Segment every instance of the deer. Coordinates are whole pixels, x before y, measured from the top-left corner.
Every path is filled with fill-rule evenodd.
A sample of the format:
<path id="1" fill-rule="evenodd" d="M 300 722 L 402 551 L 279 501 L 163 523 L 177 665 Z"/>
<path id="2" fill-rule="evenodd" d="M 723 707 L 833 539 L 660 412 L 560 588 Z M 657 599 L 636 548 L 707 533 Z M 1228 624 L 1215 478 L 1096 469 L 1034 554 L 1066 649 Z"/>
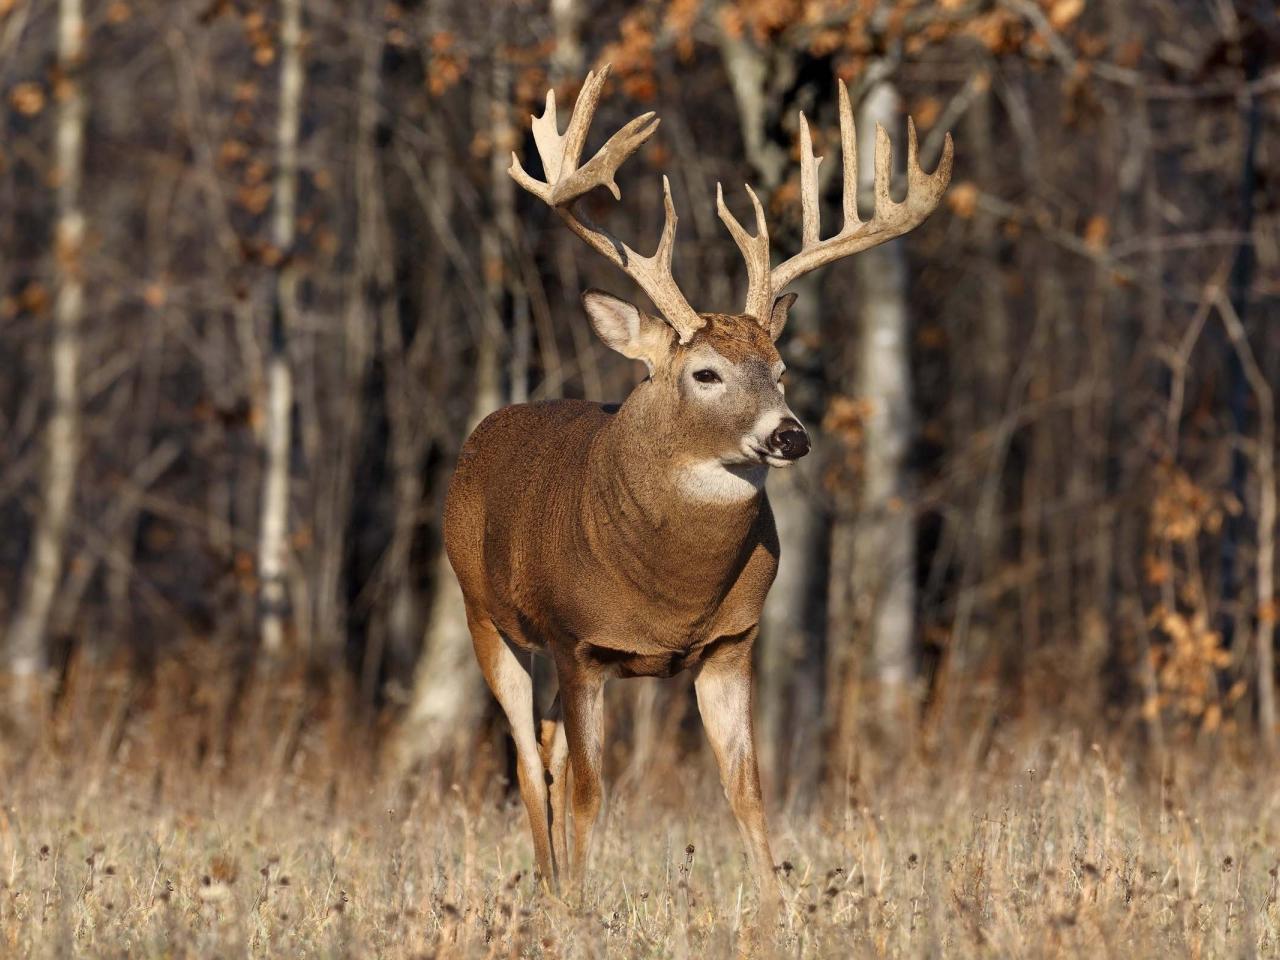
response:
<path id="1" fill-rule="evenodd" d="M 905 200 L 891 200 L 891 144 L 882 126 L 875 135 L 874 215 L 864 222 L 858 215 L 856 136 L 848 91 L 839 83 L 839 119 L 843 164 L 843 228 L 829 239 L 820 238 L 818 164 L 805 114 L 799 120 L 802 243 L 800 251 L 773 267 L 764 207 L 753 189 L 745 187 L 756 216 L 753 236 L 729 210 L 717 183 L 716 211 L 746 262 L 747 294 L 740 313 L 696 312 L 671 272 L 677 219 L 668 178 L 663 176 L 664 224 L 655 253 L 644 257 L 578 209 L 577 201 L 601 186 L 620 201 L 616 172 L 654 133 L 660 121 L 652 111 L 630 120 L 583 164 L 583 147 L 609 72 L 608 65 L 586 76 L 564 133 L 560 133 L 554 88 L 530 127 L 546 179 L 532 177 L 514 151 L 509 173 L 524 190 L 550 207 L 568 229 L 630 277 L 657 309 L 654 313 L 594 288 L 581 295 L 588 321 L 605 346 L 646 366 L 648 374 L 619 405 L 567 398 L 507 406 L 484 418 L 464 443 L 445 498 L 444 545 L 464 597 L 467 620 L 480 670 L 509 722 L 515 746 L 518 789 L 527 813 L 538 874 L 548 889 L 581 892 L 602 800 L 603 692 L 607 679 L 693 674 L 697 706 L 761 896 L 780 900 L 760 781 L 752 716 L 754 643 L 779 561 L 779 541 L 765 486 L 769 470 L 788 468 L 810 451 L 810 435 L 787 404 L 778 341 L 796 295 L 784 289 L 803 274 L 903 235 L 923 222 L 938 206 L 952 176 L 953 144 L 949 133 L 933 174 L 920 169 L 915 124 L 909 120 Z M 558 690 L 546 719 L 535 718 L 533 657 L 552 662 Z M 570 860 L 567 815 L 571 806 L 574 843 Z"/>

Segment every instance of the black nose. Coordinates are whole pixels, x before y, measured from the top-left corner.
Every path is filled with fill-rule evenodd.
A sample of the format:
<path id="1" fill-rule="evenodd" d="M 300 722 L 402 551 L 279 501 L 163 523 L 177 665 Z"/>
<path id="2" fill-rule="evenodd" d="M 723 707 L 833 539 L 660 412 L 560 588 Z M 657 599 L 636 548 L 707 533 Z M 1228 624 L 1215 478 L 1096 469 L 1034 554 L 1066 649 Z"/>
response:
<path id="1" fill-rule="evenodd" d="M 770 438 L 769 444 L 770 450 L 778 456 L 788 460 L 796 460 L 806 455 L 810 449 L 810 443 L 807 433 L 799 422 L 791 418 L 783 419 Z"/>

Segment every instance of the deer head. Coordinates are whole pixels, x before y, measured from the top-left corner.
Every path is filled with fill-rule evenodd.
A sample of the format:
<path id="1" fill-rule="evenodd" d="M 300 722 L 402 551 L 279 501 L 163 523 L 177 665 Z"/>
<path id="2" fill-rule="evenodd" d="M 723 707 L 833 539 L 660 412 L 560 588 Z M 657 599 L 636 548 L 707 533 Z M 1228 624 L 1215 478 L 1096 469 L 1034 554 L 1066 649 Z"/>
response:
<path id="1" fill-rule="evenodd" d="M 680 455 L 695 473 L 718 476 L 717 490 L 725 487 L 724 472 L 750 481 L 742 490 L 757 486 L 765 466 L 785 467 L 809 451 L 809 438 L 786 404 L 782 384 L 783 364 L 775 346 L 796 295 L 783 292 L 790 283 L 812 270 L 903 235 L 923 222 L 936 209 L 950 180 L 954 147 L 948 133 L 940 163 L 931 175 L 920 169 L 915 125 L 908 121 L 907 196 L 899 203 L 889 198 L 892 158 L 888 134 L 878 126 L 875 152 L 874 211 L 870 220 L 861 221 L 857 207 L 857 153 L 852 108 L 843 82 L 839 86 L 844 225 L 837 235 L 821 240 L 817 169 L 822 158 L 814 155 L 807 119 L 800 113 L 802 250 L 776 267 L 771 265 L 769 234 L 762 203 L 748 185 L 757 230 L 752 236 L 725 206 L 722 189 L 717 185 L 717 211 L 746 262 L 748 283 L 745 307 L 740 313 L 700 313 L 691 306 L 672 277 L 672 261 L 677 220 L 668 179 L 663 177 L 665 223 L 655 254 L 646 258 L 575 209 L 576 201 L 596 187 L 604 187 L 620 200 L 616 171 L 655 131 L 660 121 L 651 111 L 628 122 L 586 164 L 579 164 L 587 134 L 610 67 L 588 74 L 565 133 L 559 132 L 554 91 L 549 91 L 543 116 L 533 118 L 532 131 L 547 180 L 532 178 L 514 153 L 509 174 L 526 190 L 552 207 L 570 230 L 636 281 L 658 310 L 657 318 L 629 303 L 595 290 L 584 295 L 584 305 L 596 332 L 612 350 L 645 363 L 651 376 L 632 396 L 648 409 L 654 425 L 680 423 Z"/>

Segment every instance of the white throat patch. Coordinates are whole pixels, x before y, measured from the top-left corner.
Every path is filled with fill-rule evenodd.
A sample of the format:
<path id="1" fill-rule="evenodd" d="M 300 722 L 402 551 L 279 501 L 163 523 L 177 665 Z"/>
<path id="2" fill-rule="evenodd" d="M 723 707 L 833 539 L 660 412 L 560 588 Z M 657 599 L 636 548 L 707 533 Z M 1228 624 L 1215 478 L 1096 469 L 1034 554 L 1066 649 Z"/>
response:
<path id="1" fill-rule="evenodd" d="M 753 464 L 727 465 L 716 459 L 684 463 L 678 467 L 675 476 L 677 488 L 689 499 L 704 503 L 729 504 L 745 502 L 758 494 L 764 488 L 768 466 Z"/>

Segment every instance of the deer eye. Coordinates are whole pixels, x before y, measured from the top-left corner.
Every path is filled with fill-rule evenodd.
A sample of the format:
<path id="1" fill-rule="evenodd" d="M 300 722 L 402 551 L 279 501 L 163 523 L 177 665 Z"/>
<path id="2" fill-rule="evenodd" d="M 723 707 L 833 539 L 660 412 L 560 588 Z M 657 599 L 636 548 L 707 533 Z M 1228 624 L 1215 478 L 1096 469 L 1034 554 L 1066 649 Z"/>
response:
<path id="1" fill-rule="evenodd" d="M 705 384 L 713 384 L 722 382 L 720 375 L 713 370 L 707 369 L 703 369 L 694 372 L 693 377 L 697 382 Z"/>

